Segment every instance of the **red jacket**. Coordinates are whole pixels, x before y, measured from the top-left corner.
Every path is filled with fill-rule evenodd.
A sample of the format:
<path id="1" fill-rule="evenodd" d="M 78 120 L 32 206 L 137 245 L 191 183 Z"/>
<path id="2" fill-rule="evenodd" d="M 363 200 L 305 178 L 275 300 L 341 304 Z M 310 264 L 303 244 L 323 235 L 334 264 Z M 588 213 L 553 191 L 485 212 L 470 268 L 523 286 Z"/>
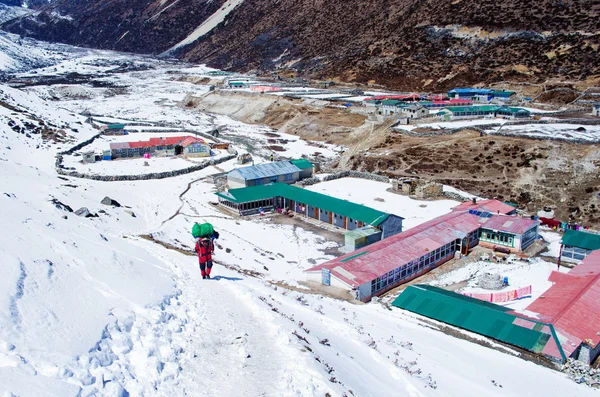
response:
<path id="1" fill-rule="evenodd" d="M 200 264 L 201 263 L 205 263 L 212 260 L 212 254 L 214 251 L 214 245 L 212 241 L 211 241 L 207 244 L 206 244 L 201 241 L 200 241 L 196 243 L 195 250 L 198 255 Z"/>

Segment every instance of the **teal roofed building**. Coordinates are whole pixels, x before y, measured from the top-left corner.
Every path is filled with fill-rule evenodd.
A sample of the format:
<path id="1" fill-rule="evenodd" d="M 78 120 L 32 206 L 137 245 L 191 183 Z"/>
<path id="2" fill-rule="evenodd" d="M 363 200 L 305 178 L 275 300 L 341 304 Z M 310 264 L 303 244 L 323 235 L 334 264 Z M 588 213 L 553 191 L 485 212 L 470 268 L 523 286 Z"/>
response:
<path id="1" fill-rule="evenodd" d="M 103 134 L 106 135 L 124 135 L 125 133 L 125 124 L 119 123 L 115 123 L 111 124 L 105 125 L 101 128 L 103 129 Z"/>
<path id="2" fill-rule="evenodd" d="M 485 105 L 481 106 L 470 106 L 448 107 L 438 112 L 438 117 L 445 121 L 481 118 L 492 118 L 499 117 L 507 119 L 526 119 L 531 116 L 531 112 L 522 108 L 504 106 L 490 105 Z"/>
<path id="3" fill-rule="evenodd" d="M 352 230 L 366 226 L 372 226 L 382 232 L 382 239 L 401 232 L 403 218 L 352 202 L 282 183 L 274 183 L 266 185 L 247 187 L 216 193 L 220 204 L 227 207 L 243 216 L 251 215 L 259 213 L 259 207 L 265 212 L 280 209 L 287 209 L 301 216 L 321 221 L 346 230 Z"/>
<path id="4" fill-rule="evenodd" d="M 549 357 L 553 360 L 562 362 L 566 361 L 566 356 L 554 326 L 550 323 L 546 323 L 517 313 L 510 308 L 483 301 L 432 286 L 419 284 L 410 286 L 395 299 L 392 305 L 399 308 L 457 327 L 536 353 Z"/>
<path id="5" fill-rule="evenodd" d="M 595 250 L 600 250 L 600 235 L 576 230 L 566 230 L 562 238 L 561 243 L 560 260 L 577 263 L 583 260 Z"/>
<path id="6" fill-rule="evenodd" d="M 302 158 L 298 159 L 290 160 L 290 163 L 294 165 L 300 169 L 300 171 L 299 175 L 300 179 L 303 179 L 312 177 L 312 176 L 315 171 L 314 166 L 315 165 L 306 159 Z"/>

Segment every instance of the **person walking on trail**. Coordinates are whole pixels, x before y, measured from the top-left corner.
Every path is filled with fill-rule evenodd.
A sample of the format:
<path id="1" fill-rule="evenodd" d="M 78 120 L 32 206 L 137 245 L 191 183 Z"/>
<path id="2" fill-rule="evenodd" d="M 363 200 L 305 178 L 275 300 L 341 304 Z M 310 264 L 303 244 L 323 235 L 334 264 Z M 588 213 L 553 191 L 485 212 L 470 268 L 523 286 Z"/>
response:
<path id="1" fill-rule="evenodd" d="M 198 255 L 201 274 L 203 279 L 210 279 L 210 275 L 213 264 L 212 259 L 212 255 L 214 252 L 214 244 L 211 238 L 204 238 L 196 242 L 195 250 Z"/>

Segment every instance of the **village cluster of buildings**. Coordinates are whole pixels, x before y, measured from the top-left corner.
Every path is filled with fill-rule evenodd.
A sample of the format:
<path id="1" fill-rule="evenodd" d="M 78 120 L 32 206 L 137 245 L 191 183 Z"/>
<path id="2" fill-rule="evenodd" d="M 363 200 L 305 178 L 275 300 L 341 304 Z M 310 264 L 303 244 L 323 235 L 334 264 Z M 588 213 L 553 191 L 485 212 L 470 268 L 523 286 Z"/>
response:
<path id="1" fill-rule="evenodd" d="M 420 276 L 458 256 L 466 255 L 476 246 L 486 247 L 496 252 L 521 254 L 532 246 L 539 237 L 539 219 L 519 216 L 514 205 L 496 200 L 474 200 L 457 205 L 451 212 L 403 232 L 403 217 L 294 186 L 294 182 L 313 176 L 314 168 L 307 159 L 267 163 L 235 169 L 226 175 L 230 190 L 216 193 L 220 205 L 242 216 L 274 211 L 294 215 L 345 230 L 345 237 L 347 254 L 305 270 L 308 279 L 349 291 L 358 300 L 367 301 Z M 415 285 L 409 287 L 395 300 L 393 305 L 563 362 L 571 357 L 591 364 L 600 353 L 600 236 L 582 231 L 568 230 L 562 239 L 561 258 L 581 263 L 568 273 L 553 272 L 548 279 L 555 284 L 527 308 L 527 315 L 517 313 L 508 308 L 431 286 Z M 412 195 L 426 186 L 407 180 L 395 183 L 393 190 Z M 581 318 L 590 315 L 589 321 Z"/>
<path id="2" fill-rule="evenodd" d="M 441 95 L 430 96 L 413 94 L 407 95 L 384 95 L 365 99 L 364 106 L 374 108 L 377 113 L 387 117 L 396 115 L 410 119 L 417 119 L 429 117 L 435 110 L 435 116 L 445 121 L 466 119 L 485 118 L 525 119 L 531 117 L 531 112 L 527 109 L 516 107 L 511 107 L 505 104 L 516 94 L 512 91 L 500 91 L 488 89 L 477 89 L 457 88 L 449 91 L 447 96 Z M 497 104 L 491 104 L 492 100 Z"/>
<path id="3" fill-rule="evenodd" d="M 308 276 L 316 281 L 321 280 L 323 272 L 327 273 L 334 286 L 353 291 L 357 299 L 367 301 L 428 272 L 451 259 L 459 252 L 466 255 L 473 247 L 480 245 L 496 250 L 519 253 L 528 248 L 538 237 L 539 221 L 514 215 L 515 208 L 496 200 L 487 200 L 480 203 L 469 203 L 458 206 L 451 212 L 394 236 L 306 270 Z"/>
<path id="4" fill-rule="evenodd" d="M 296 160 L 275 162 L 234 169 L 227 174 L 228 191 L 217 193 L 219 203 L 242 216 L 285 209 L 297 214 L 347 230 L 346 247 L 352 253 L 306 270 L 307 274 L 319 280 L 324 269 L 328 271 L 335 286 L 354 291 L 358 299 L 366 301 L 427 272 L 454 257 L 457 251 L 465 253 L 475 246 L 479 245 L 511 252 L 521 252 L 530 246 L 538 237 L 539 221 L 517 216 L 515 207 L 496 200 L 464 203 L 455 208 L 453 212 L 435 219 L 406 232 L 402 232 L 402 216 L 382 212 L 375 209 L 290 185 L 301 179 L 312 176 L 311 162 L 302 159 Z"/>
<path id="5" fill-rule="evenodd" d="M 396 298 L 392 305 L 441 322 L 495 339 L 547 357 L 555 361 L 564 363 L 569 357 L 587 364 L 593 364 L 600 355 L 600 251 L 596 250 L 585 258 L 581 263 L 566 273 L 554 271 L 548 276 L 553 285 L 529 305 L 525 309 L 523 313 L 515 312 L 509 307 L 498 305 L 428 285 L 411 285 Z"/>

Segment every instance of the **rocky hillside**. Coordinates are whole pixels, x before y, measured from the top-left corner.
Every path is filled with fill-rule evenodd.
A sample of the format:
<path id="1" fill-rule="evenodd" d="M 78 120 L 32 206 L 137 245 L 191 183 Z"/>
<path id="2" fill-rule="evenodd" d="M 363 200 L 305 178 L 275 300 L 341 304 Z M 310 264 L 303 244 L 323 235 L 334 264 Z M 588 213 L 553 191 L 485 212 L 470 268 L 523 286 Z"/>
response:
<path id="1" fill-rule="evenodd" d="M 212 15 L 213 22 L 196 41 L 173 52 L 181 58 L 231 70 L 266 72 L 284 70 L 317 78 L 336 78 L 344 81 L 380 83 L 391 87 L 409 89 L 426 87 L 439 89 L 457 85 L 499 81 L 542 81 L 552 77 L 585 80 L 600 75 L 600 31 L 598 23 L 600 4 L 594 0 L 541 0 L 537 2 L 477 0 L 375 0 L 371 1 L 303 0 L 195 0 L 191 1 L 91 0 L 80 2 L 57 0 L 38 14 L 5 24 L 3 29 L 44 39 L 97 47 L 148 53 L 162 53 L 184 39 Z"/>
<path id="2" fill-rule="evenodd" d="M 0 0 L 0 4 L 1 4 L 9 6 L 26 7 L 31 8 L 37 8 L 48 4 L 53 0 Z"/>

